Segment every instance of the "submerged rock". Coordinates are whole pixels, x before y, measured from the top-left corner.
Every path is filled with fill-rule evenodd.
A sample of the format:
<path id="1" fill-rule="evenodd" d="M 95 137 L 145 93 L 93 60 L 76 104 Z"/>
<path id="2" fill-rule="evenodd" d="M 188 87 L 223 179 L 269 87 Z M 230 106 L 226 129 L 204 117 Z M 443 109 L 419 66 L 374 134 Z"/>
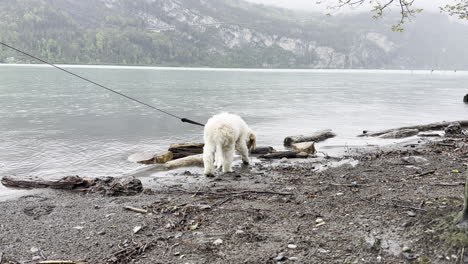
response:
<path id="1" fill-rule="evenodd" d="M 315 146 L 315 142 L 311 141 L 309 142 L 304 142 L 292 144 L 292 147 L 294 151 L 299 152 L 304 152 L 310 154 L 314 154 L 316 151 Z"/>
<path id="2" fill-rule="evenodd" d="M 158 153 L 150 152 L 144 152 L 136 153 L 128 157 L 128 161 L 145 164 L 165 163 L 173 159 L 173 153 L 169 151 L 165 151 L 165 152 Z"/>
<path id="3" fill-rule="evenodd" d="M 420 130 L 416 129 L 402 129 L 400 130 L 395 131 L 387 133 L 386 133 L 380 136 L 382 138 L 403 138 L 413 136 L 418 134 Z"/>

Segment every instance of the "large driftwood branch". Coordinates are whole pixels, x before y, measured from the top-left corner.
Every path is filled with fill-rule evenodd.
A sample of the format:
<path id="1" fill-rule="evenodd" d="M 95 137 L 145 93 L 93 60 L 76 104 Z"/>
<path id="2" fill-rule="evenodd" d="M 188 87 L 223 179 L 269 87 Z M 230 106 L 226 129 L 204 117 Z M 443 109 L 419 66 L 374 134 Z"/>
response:
<path id="1" fill-rule="evenodd" d="M 325 130 L 323 130 L 313 133 L 309 135 L 289 136 L 284 139 L 284 146 L 290 146 L 294 143 L 307 142 L 311 141 L 315 142 L 319 142 L 336 136 L 336 134 L 329 129 Z"/>
<path id="2" fill-rule="evenodd" d="M 398 128 L 384 130 L 373 132 L 365 132 L 358 136 L 372 136 L 374 137 L 384 135 L 384 134 L 395 133 L 402 130 L 410 130 L 417 129 L 419 132 L 435 130 L 439 130 L 443 129 L 449 125 L 453 123 L 458 123 L 463 127 L 464 127 L 468 126 L 468 120 L 462 120 L 460 121 L 454 121 L 448 122 L 446 121 L 442 122 L 432 123 L 424 125 L 419 125 L 402 127 Z"/>
<path id="3" fill-rule="evenodd" d="M 46 179 L 35 177 L 12 177 L 6 176 L 1 179 L 1 183 L 5 186 L 19 188 L 48 188 L 72 190 L 76 190 L 89 192 L 100 193 L 111 196 L 132 195 L 139 193 L 143 191 L 143 187 L 140 180 L 130 176 L 128 177 L 116 178 L 108 177 L 92 179 L 84 178 L 77 176 L 67 176 L 62 178 L 50 179 Z"/>
<path id="4" fill-rule="evenodd" d="M 183 158 L 185 157 L 203 153 L 203 149 L 204 145 L 203 143 L 177 143 L 179 144 L 174 144 L 170 145 L 169 149 L 167 150 L 173 153 L 173 157 L 174 161 L 176 159 Z"/>
<path id="5" fill-rule="evenodd" d="M 65 189 L 69 190 L 74 189 L 80 187 L 88 187 L 94 183 L 94 180 L 82 178 L 78 176 L 67 176 L 62 178 L 56 179 L 44 179 L 36 177 L 14 177 L 6 176 L 2 178 L 1 183 L 7 187 L 26 188 L 44 188 Z"/>

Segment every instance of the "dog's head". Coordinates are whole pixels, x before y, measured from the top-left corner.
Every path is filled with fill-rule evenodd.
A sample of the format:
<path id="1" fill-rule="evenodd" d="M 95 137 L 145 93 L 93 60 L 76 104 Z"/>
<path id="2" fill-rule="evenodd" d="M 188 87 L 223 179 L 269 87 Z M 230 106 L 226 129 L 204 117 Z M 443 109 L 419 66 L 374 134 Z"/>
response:
<path id="1" fill-rule="evenodd" d="M 256 136 L 252 130 L 250 130 L 248 134 L 247 142 L 247 146 L 249 150 L 249 151 L 253 151 L 256 147 Z"/>

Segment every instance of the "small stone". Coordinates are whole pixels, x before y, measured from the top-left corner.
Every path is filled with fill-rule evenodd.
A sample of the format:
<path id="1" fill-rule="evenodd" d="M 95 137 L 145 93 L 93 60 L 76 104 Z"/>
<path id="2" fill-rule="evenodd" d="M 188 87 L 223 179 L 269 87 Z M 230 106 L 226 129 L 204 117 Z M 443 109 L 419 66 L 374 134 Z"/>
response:
<path id="1" fill-rule="evenodd" d="M 37 261 L 41 260 L 41 257 L 39 256 L 33 256 L 32 259 L 33 261 Z"/>
<path id="2" fill-rule="evenodd" d="M 217 246 L 222 244 L 223 242 L 223 240 L 222 239 L 218 239 L 214 241 L 213 244 Z"/>
<path id="3" fill-rule="evenodd" d="M 317 224 L 325 221 L 321 218 L 317 218 L 315 221 Z"/>
<path id="4" fill-rule="evenodd" d="M 103 235 L 107 233 L 103 230 L 99 231 L 97 234 L 99 235 Z"/>
<path id="5" fill-rule="evenodd" d="M 288 247 L 290 249 L 296 249 L 297 247 L 297 245 L 293 244 L 288 244 L 287 248 Z"/>
<path id="6" fill-rule="evenodd" d="M 341 196 L 345 194 L 340 192 L 335 194 L 337 195 L 335 196 Z"/>
<path id="7" fill-rule="evenodd" d="M 181 232 L 177 232 L 179 233 L 176 233 L 174 237 L 176 239 L 180 239 L 178 238 L 182 237 L 183 233 Z"/>
<path id="8" fill-rule="evenodd" d="M 174 256 L 179 256 L 180 254 L 180 252 L 176 252 L 175 251 Z"/>
<path id="9" fill-rule="evenodd" d="M 403 253 L 404 252 L 411 252 L 411 249 L 409 247 L 405 246 L 402 248 Z"/>
<path id="10" fill-rule="evenodd" d="M 298 259 L 298 257 L 289 257 L 288 260 L 293 261 L 297 261 Z"/>
<path id="11" fill-rule="evenodd" d="M 417 214 L 413 211 L 409 211 L 408 210 L 407 215 L 411 217 L 415 217 L 416 215 Z"/>
<path id="12" fill-rule="evenodd" d="M 418 258 L 419 256 L 419 255 L 407 252 L 403 252 L 402 254 L 406 259 L 412 261 L 410 260 L 414 260 Z"/>
<path id="13" fill-rule="evenodd" d="M 244 234 L 246 232 L 242 230 L 236 230 L 235 234 L 238 235 Z"/>
<path id="14" fill-rule="evenodd" d="M 403 161 L 411 164 L 426 163 L 429 161 L 425 158 L 418 156 L 410 156 L 408 157 L 403 157 L 402 160 Z"/>
<path id="15" fill-rule="evenodd" d="M 39 251 L 39 249 L 35 247 L 33 247 L 29 250 L 33 253 L 35 253 Z"/>
<path id="16" fill-rule="evenodd" d="M 142 226 L 135 226 L 133 229 L 133 233 L 135 234 L 139 232 L 140 230 L 141 232 Z"/>
<path id="17" fill-rule="evenodd" d="M 273 259 L 277 261 L 282 261 L 286 260 L 286 257 L 282 255 L 279 255 L 275 258 Z"/>
<path id="18" fill-rule="evenodd" d="M 81 230 L 85 227 L 81 226 L 77 226 L 73 227 L 73 229 Z"/>
<path id="19" fill-rule="evenodd" d="M 317 251 L 320 253 L 325 254 L 330 252 L 330 250 L 322 249 L 324 248 L 319 248 Z"/>

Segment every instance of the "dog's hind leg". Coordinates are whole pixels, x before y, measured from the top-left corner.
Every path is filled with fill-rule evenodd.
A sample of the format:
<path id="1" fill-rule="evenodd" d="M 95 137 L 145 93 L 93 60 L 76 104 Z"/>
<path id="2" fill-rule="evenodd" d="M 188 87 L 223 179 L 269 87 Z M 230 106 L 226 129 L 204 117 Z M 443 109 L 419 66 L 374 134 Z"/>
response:
<path id="1" fill-rule="evenodd" d="M 224 173 L 233 172 L 232 168 L 232 164 L 234 156 L 234 146 L 230 146 L 228 147 L 224 147 L 223 150 L 223 171 Z"/>
<path id="2" fill-rule="evenodd" d="M 215 146 L 211 144 L 205 144 L 204 148 L 203 149 L 204 172 L 205 175 L 208 176 L 214 176 L 214 166 L 215 150 Z"/>
<path id="3" fill-rule="evenodd" d="M 243 163 L 247 165 L 248 163 L 249 165 L 249 152 L 247 147 L 245 143 L 244 145 L 243 142 L 238 142 L 236 145 L 236 149 L 239 153 L 241 156 Z"/>

